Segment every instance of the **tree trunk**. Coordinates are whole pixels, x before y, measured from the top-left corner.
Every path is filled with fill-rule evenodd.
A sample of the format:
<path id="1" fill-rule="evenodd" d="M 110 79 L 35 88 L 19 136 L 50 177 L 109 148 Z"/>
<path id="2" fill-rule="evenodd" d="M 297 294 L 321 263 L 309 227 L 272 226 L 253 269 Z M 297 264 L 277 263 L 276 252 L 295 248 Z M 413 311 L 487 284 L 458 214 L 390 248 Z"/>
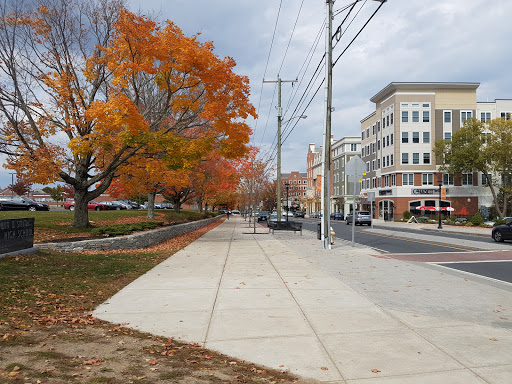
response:
<path id="1" fill-rule="evenodd" d="M 147 218 L 153 220 L 155 217 L 154 210 L 155 212 L 154 204 L 155 202 L 156 192 L 151 192 L 147 194 L 148 202 L 148 207 Z"/>
<path id="2" fill-rule="evenodd" d="M 198 208 L 199 212 L 203 212 L 203 199 L 201 198 L 197 198 L 196 202 L 197 202 L 199 209 Z"/>
<path id="3" fill-rule="evenodd" d="M 86 197 L 87 193 L 87 190 L 84 191 L 75 189 L 74 202 L 75 202 L 74 207 L 74 212 L 73 227 L 81 228 L 85 228 L 90 227 L 88 216 L 88 211 L 87 204 L 88 206 L 88 201 Z"/>

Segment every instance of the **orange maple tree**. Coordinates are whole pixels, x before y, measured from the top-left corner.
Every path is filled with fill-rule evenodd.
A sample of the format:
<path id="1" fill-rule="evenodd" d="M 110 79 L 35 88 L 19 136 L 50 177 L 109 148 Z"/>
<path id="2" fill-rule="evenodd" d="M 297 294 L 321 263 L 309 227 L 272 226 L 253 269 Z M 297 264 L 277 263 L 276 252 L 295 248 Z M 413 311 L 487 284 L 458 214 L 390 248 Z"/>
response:
<path id="1" fill-rule="evenodd" d="M 14 0 L 0 10 L 0 69 L 9 80 L 0 89 L 0 110 L 3 122 L 0 132 L 0 152 L 8 155 L 7 167 L 14 170 L 27 181 L 46 184 L 61 180 L 73 187 L 75 202 L 73 225 L 77 227 L 89 226 L 87 203 L 105 192 L 122 167 L 133 157 L 143 154 L 146 162 L 154 155 L 172 163 L 172 151 L 192 137 L 202 139 L 193 142 L 200 150 L 191 145 L 183 145 L 192 160 L 197 152 L 203 154 L 213 147 L 224 157 L 242 157 L 247 154 L 250 128 L 244 121 L 250 115 L 255 116 L 254 107 L 248 102 L 249 88 L 248 78 L 233 73 L 235 62 L 230 57 L 222 59 L 214 55 L 212 42 L 200 43 L 197 36 L 187 37 L 170 21 L 159 24 L 147 17 L 136 15 L 123 8 L 117 0 L 93 0 L 85 1 L 46 0 L 45 5 L 32 9 L 20 0 Z M 180 156 L 180 163 L 187 163 L 187 156 Z"/>

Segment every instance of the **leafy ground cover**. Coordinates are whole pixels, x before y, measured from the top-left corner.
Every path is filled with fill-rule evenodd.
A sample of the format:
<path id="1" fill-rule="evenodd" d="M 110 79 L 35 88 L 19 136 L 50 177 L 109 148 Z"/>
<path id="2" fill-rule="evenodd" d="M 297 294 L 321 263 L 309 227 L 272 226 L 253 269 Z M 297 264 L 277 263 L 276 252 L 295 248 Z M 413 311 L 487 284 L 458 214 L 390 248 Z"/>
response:
<path id="1" fill-rule="evenodd" d="M 0 383 L 106 383 L 110 384 L 139 383 L 288 383 L 299 381 L 288 373 L 268 369 L 207 350 L 196 344 L 185 344 L 174 340 L 138 332 L 93 318 L 89 313 L 93 308 L 121 289 L 127 284 L 219 224 L 216 222 L 193 232 L 175 238 L 145 250 L 133 251 L 114 251 L 99 253 L 65 253 L 50 251 L 43 251 L 30 255 L 0 259 L 0 379 Z M 132 217 L 140 217 L 135 210 Z"/>

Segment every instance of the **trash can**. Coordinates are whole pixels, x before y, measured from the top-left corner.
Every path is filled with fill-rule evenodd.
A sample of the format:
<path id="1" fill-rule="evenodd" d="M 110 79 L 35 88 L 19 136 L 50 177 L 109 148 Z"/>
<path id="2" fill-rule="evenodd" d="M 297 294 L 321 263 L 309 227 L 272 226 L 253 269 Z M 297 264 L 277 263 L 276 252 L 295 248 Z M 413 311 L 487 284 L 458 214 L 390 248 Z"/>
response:
<path id="1" fill-rule="evenodd" d="M 321 223 L 318 223 L 317 226 L 317 239 L 320 240 L 321 240 Z"/>

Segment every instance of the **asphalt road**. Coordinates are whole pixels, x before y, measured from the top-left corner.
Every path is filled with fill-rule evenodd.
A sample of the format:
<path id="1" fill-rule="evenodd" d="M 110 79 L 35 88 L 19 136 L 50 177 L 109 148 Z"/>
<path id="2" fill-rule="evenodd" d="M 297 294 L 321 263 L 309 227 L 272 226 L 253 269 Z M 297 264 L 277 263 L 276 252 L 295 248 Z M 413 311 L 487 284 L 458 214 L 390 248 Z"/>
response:
<path id="1" fill-rule="evenodd" d="M 373 233 L 369 226 L 355 226 L 354 242 L 377 249 L 381 251 L 392 253 L 411 253 L 454 252 L 469 251 L 473 251 L 481 249 L 486 249 L 486 243 L 493 242 L 493 239 L 477 236 L 439 233 L 435 232 L 428 232 L 428 234 L 437 237 L 447 237 L 465 240 L 477 241 L 482 243 L 482 247 L 478 248 L 451 246 L 440 242 L 416 240 L 414 236 L 415 230 L 395 229 L 388 227 L 384 229 L 396 232 L 394 236 Z M 352 241 L 352 226 L 347 224 L 343 221 L 331 221 L 331 225 L 336 233 L 335 238 L 339 238 L 348 241 Z M 303 222 L 303 228 L 310 230 L 316 231 L 319 220 L 311 219 L 295 219 Z M 376 225 L 375 228 L 380 228 Z"/>
<path id="2" fill-rule="evenodd" d="M 373 226 L 377 229 L 381 228 L 394 233 L 390 234 L 375 233 L 369 226 L 355 226 L 354 242 L 391 254 L 410 254 L 440 254 L 453 253 L 453 261 L 460 260 L 460 254 L 466 252 L 475 252 L 477 260 L 469 262 L 433 262 L 437 264 L 452 269 L 490 278 L 512 284 L 512 261 L 492 260 L 492 255 L 488 253 L 480 259 L 481 251 L 487 250 L 489 244 L 495 242 L 489 237 L 432 231 L 424 231 L 430 236 L 437 237 L 441 240 L 438 244 L 435 240 L 426 241 L 417 239 L 414 234 L 419 231 L 412 229 Z M 343 221 L 334 221 L 330 222 L 336 234 L 334 239 L 339 238 L 348 241 L 352 241 L 352 226 L 347 224 Z M 443 244 L 441 238 L 447 239 L 470 240 L 472 244 L 478 243 L 477 248 L 465 246 L 454 246 Z M 293 219 L 303 222 L 303 228 L 317 232 L 318 219 Z M 422 262 L 422 257 L 412 258 L 408 256 L 408 260 Z M 451 259 L 446 254 L 444 258 Z"/>

